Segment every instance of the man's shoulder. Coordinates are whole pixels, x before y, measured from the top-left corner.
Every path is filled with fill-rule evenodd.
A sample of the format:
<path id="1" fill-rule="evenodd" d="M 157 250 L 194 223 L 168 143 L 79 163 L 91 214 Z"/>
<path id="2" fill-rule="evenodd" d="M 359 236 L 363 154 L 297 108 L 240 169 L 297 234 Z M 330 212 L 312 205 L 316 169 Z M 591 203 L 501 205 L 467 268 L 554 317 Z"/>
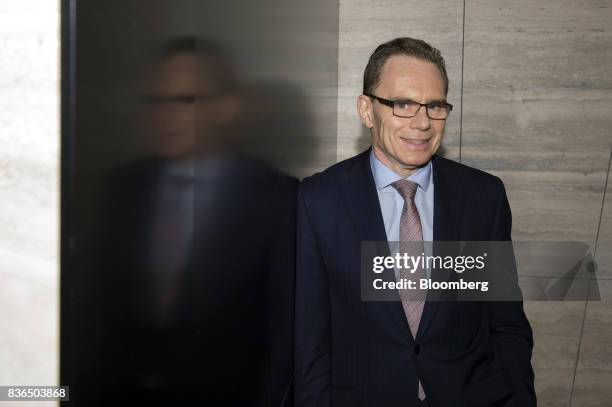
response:
<path id="1" fill-rule="evenodd" d="M 435 155 L 432 159 L 435 171 L 446 178 L 455 182 L 459 182 L 469 184 L 478 187 L 490 187 L 495 188 L 503 184 L 500 178 L 483 170 L 450 159 Z"/>
<path id="2" fill-rule="evenodd" d="M 311 193 L 318 192 L 326 194 L 338 189 L 344 184 L 354 175 L 360 175 L 361 172 L 365 172 L 363 167 L 367 164 L 366 160 L 369 155 L 369 149 L 361 153 L 341 161 L 320 172 L 315 173 L 311 176 L 304 178 L 301 185 L 303 191 Z"/>
<path id="3" fill-rule="evenodd" d="M 497 200 L 501 194 L 505 195 L 505 188 L 503 182 L 499 177 L 477 168 L 445 158 L 436 155 L 433 157 L 434 177 L 436 177 L 448 187 L 455 189 L 465 197 L 473 197 L 477 199 L 487 200 L 489 198 Z"/>

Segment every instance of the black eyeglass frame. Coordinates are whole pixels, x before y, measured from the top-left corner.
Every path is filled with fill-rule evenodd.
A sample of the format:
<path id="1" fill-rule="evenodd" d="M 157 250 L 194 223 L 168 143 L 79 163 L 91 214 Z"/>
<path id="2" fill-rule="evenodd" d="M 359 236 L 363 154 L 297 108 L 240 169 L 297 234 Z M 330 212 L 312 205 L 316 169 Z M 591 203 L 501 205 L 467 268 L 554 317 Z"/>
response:
<path id="1" fill-rule="evenodd" d="M 429 119 L 434 120 L 446 120 L 450 114 L 452 110 L 453 106 L 449 103 L 444 101 L 439 101 L 427 103 L 423 104 L 415 101 L 405 99 L 403 100 L 390 100 L 383 98 L 370 94 L 363 94 L 366 96 L 372 98 L 385 105 L 391 107 L 395 116 L 404 118 L 408 118 L 415 117 L 420 111 L 421 107 L 426 106 L 426 113 Z M 395 114 L 395 107 L 394 109 L 396 103 L 411 103 L 419 106 L 419 107 L 413 116 L 402 116 Z M 431 117 L 429 110 L 429 106 L 444 106 L 448 108 L 448 113 L 447 117 L 443 118 L 437 118 Z"/>

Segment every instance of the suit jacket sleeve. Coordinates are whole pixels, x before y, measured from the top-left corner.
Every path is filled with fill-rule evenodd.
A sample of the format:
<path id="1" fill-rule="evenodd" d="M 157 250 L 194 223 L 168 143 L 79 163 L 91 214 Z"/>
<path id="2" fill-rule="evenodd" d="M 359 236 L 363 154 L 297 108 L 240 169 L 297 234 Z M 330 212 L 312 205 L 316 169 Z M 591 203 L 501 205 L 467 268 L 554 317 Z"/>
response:
<path id="1" fill-rule="evenodd" d="M 494 345 L 501 354 L 514 390 L 518 406 L 525 407 L 536 406 L 536 398 L 534 388 L 534 375 L 531 364 L 531 358 L 533 343 L 532 331 L 523 309 L 522 301 L 487 302 L 487 315 L 489 320 L 492 340 Z M 499 179 L 499 187 L 497 208 L 491 236 L 491 241 L 511 241 L 511 212 L 503 183 Z"/>
<path id="2" fill-rule="evenodd" d="M 295 344 L 295 396 L 296 406 L 329 407 L 331 403 L 331 341 L 329 287 L 328 277 L 313 224 L 313 219 L 302 186 L 298 198 L 297 229 L 296 299 Z"/>

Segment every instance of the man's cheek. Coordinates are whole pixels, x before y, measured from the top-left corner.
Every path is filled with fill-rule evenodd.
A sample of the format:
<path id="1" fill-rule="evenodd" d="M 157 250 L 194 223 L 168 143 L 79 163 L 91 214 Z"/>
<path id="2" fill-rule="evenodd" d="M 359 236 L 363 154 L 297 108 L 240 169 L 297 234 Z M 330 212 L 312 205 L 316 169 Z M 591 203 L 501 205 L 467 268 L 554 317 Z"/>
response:
<path id="1" fill-rule="evenodd" d="M 386 119 L 385 118 L 381 118 L 379 122 L 379 127 L 378 127 L 381 140 L 386 143 L 390 142 L 390 133 L 388 124 Z"/>

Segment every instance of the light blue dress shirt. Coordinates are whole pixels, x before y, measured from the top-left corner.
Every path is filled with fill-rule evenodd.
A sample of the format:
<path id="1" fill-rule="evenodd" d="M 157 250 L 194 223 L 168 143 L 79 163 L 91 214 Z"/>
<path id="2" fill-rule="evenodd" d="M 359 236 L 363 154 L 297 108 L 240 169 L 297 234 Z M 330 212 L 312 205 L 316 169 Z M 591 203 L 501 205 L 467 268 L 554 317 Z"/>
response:
<path id="1" fill-rule="evenodd" d="M 400 231 L 400 222 L 404 201 L 401 195 L 391 184 L 403 178 L 387 167 L 377 159 L 372 149 L 370 156 L 370 164 L 379 200 L 388 241 L 399 241 Z M 427 165 L 419 169 L 406 179 L 414 182 L 418 185 L 414 200 L 421 220 L 423 241 L 433 241 L 434 201 L 433 168 L 430 160 Z"/>

